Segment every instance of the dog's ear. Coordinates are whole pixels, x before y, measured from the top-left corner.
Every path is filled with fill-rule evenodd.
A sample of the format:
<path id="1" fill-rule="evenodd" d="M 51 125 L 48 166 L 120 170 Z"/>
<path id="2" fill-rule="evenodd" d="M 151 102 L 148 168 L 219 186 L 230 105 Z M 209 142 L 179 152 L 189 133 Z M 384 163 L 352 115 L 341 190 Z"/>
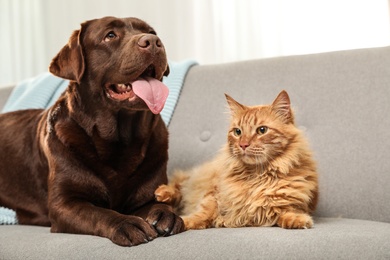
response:
<path id="1" fill-rule="evenodd" d="M 81 29 L 74 31 L 69 40 L 68 44 L 63 47 L 57 55 L 58 56 L 54 57 L 49 67 L 49 71 L 53 74 L 59 77 L 75 81 L 79 83 L 83 75 L 85 66 L 83 51 L 80 42 Z"/>
<path id="2" fill-rule="evenodd" d="M 163 75 L 166 76 L 168 76 L 170 72 L 170 69 L 168 64 L 167 67 Z"/>

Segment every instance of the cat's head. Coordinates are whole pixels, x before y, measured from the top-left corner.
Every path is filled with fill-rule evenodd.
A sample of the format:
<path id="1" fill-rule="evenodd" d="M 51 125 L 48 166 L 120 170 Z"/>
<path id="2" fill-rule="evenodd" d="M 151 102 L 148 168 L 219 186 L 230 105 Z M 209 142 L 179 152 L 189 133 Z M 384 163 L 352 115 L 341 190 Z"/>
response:
<path id="1" fill-rule="evenodd" d="M 294 116 L 290 104 L 290 99 L 286 91 L 282 91 L 273 102 L 271 105 L 248 106 L 242 105 L 229 96 L 225 94 L 230 109 L 231 119 L 228 135 L 228 141 L 229 151 L 234 158 L 241 159 L 242 163 L 253 165 L 268 163 L 278 158 L 287 149 L 289 144 L 295 135 L 297 130 L 294 124 Z"/>

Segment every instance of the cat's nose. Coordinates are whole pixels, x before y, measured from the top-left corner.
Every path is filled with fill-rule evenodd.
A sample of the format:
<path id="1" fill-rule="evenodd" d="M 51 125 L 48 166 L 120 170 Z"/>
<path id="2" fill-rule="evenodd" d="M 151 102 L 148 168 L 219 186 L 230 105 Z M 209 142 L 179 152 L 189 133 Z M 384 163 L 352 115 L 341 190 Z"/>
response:
<path id="1" fill-rule="evenodd" d="M 240 143 L 240 147 L 243 148 L 241 149 L 245 151 L 248 146 L 249 148 L 249 144 L 247 143 Z"/>

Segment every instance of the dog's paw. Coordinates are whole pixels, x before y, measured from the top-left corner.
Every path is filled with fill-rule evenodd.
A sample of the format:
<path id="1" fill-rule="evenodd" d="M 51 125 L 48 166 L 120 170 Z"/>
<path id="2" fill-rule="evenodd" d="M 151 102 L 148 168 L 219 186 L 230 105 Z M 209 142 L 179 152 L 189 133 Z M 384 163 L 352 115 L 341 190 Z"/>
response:
<path id="1" fill-rule="evenodd" d="M 134 216 L 128 216 L 119 222 L 119 224 L 115 225 L 111 234 L 109 237 L 112 242 L 121 246 L 133 246 L 148 242 L 152 240 L 158 236 L 158 235 L 154 228 L 142 218 Z"/>
<path id="2" fill-rule="evenodd" d="M 162 202 L 170 204 L 172 204 L 175 191 L 172 187 L 165 185 L 160 185 L 156 190 L 154 194 L 155 194 L 155 197 L 158 202 Z"/>
<path id="3" fill-rule="evenodd" d="M 282 215 L 281 215 L 277 223 L 280 227 L 288 229 L 308 229 L 312 227 L 313 225 L 313 221 L 310 215 L 302 213 L 301 213 L 288 212 Z"/>
<path id="4" fill-rule="evenodd" d="M 147 222 L 151 224 L 156 230 L 160 236 L 168 236 L 176 234 L 184 231 L 184 224 L 182 219 L 171 211 L 169 205 L 158 204 L 153 207 L 149 213 L 147 219 L 146 217 Z"/>

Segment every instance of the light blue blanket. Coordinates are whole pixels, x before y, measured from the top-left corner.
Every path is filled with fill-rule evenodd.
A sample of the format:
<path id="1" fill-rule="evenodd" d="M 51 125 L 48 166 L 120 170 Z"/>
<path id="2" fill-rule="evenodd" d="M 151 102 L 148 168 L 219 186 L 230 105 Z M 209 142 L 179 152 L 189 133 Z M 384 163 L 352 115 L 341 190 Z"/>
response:
<path id="1" fill-rule="evenodd" d="M 54 76 L 49 73 L 44 73 L 36 77 L 23 81 L 16 86 L 7 101 L 2 111 L 3 113 L 17 110 L 33 108 L 47 108 L 54 104 L 55 102 L 68 85 L 69 81 Z M 190 60 L 179 62 L 169 62 L 170 70 L 169 76 L 163 78 L 163 82 L 169 87 L 169 95 L 161 115 L 167 126 L 169 125 L 172 116 L 182 89 L 183 82 L 188 71 L 192 66 L 197 65 L 197 62 Z M 0 206 L 0 225 L 4 225 L 17 224 L 16 213 L 12 210 Z"/>
<path id="2" fill-rule="evenodd" d="M 7 208 L 1 207 L 0 208 L 0 225 L 10 225 L 17 224 L 18 222 L 16 216 L 16 212 Z"/>

